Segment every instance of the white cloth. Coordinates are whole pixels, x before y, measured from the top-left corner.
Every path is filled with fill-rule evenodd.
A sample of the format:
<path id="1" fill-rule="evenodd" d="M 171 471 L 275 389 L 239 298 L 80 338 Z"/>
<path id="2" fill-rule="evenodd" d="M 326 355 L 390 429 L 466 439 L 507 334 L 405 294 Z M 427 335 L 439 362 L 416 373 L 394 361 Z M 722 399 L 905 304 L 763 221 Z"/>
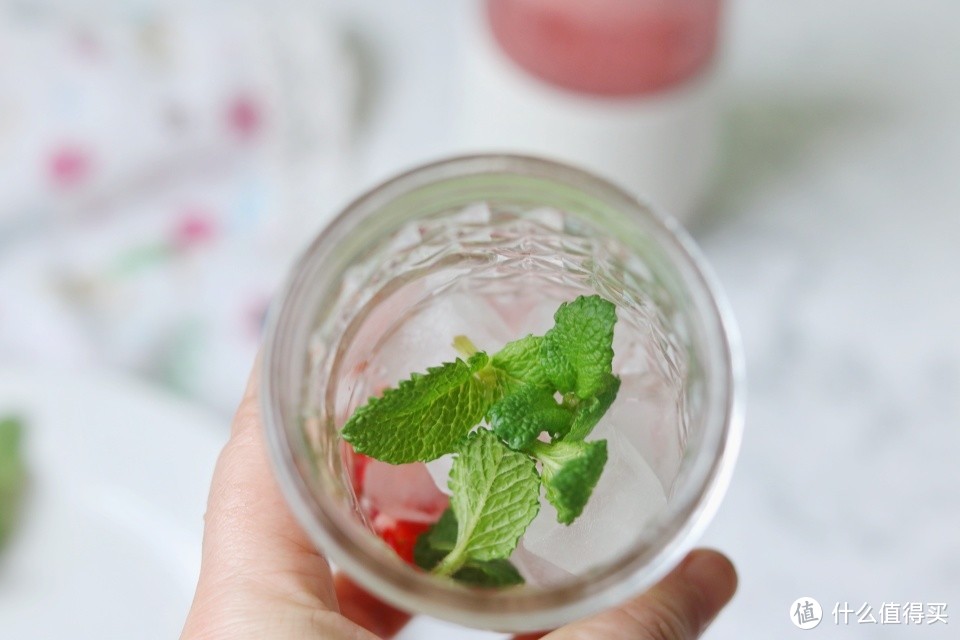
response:
<path id="1" fill-rule="evenodd" d="M 337 201 L 346 166 L 352 86 L 351 67 L 324 3 L 195 3 L 174 8 L 159 2 L 152 5 L 113 3 L 80 14 L 61 9 L 0 11 L 0 269 L 0 358 L 41 359 L 55 364 L 104 362 L 134 370 L 226 411 L 234 404 L 260 340 L 260 324 L 266 305 L 302 242 L 325 221 Z"/>

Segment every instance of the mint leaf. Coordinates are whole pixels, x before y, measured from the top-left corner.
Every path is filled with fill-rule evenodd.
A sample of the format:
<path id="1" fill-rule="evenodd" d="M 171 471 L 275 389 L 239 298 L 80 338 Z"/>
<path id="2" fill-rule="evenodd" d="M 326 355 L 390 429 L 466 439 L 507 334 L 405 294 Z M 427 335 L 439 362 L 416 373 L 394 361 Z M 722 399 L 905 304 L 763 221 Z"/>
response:
<path id="1" fill-rule="evenodd" d="M 495 397 L 489 377 L 478 375 L 488 364 L 489 358 L 485 353 L 479 351 L 465 362 L 459 359 L 428 370 L 426 374 L 413 374 L 394 389 L 387 389 L 381 398 L 372 398 L 352 415 L 341 432 L 342 437 L 351 444 L 357 452 L 393 464 L 432 460 L 455 450 L 462 439 L 483 417 Z"/>
<path id="2" fill-rule="evenodd" d="M 617 397 L 621 382 L 619 378 L 611 374 L 607 374 L 603 379 L 602 385 L 594 397 L 579 402 L 576 408 L 571 426 L 566 434 L 562 435 L 563 440 L 582 440 L 586 438 L 609 408 Z"/>
<path id="3" fill-rule="evenodd" d="M 543 483 L 546 489 L 546 499 L 557 508 L 559 523 L 570 524 L 581 514 L 591 495 L 601 475 L 607 459 L 607 444 L 605 439 L 591 442 L 575 441 L 561 441 L 552 443 L 534 442 L 528 450 L 541 462 Z"/>
<path id="4" fill-rule="evenodd" d="M 517 569 L 508 559 L 498 559 L 484 562 L 468 562 L 452 576 L 455 580 L 478 587 L 490 588 L 511 586 L 523 584 L 524 580 Z"/>
<path id="5" fill-rule="evenodd" d="M 451 508 L 447 508 L 436 523 L 418 537 L 414 547 L 413 556 L 416 565 L 426 570 L 432 570 L 452 551 L 456 543 L 458 525 L 454 514 Z"/>
<path id="6" fill-rule="evenodd" d="M 448 484 L 452 492 L 451 507 L 458 524 L 456 543 L 451 551 L 435 569 L 436 574 L 449 576 L 454 574 L 469 561 L 486 561 L 508 558 L 515 548 L 519 539 L 539 510 L 539 479 L 533 461 L 526 455 L 510 450 L 490 431 L 481 429 L 470 435 L 454 459 Z"/>
<path id="7" fill-rule="evenodd" d="M 574 392 L 581 399 L 592 398 L 604 385 L 606 375 L 611 375 L 613 352 L 612 345 L 614 325 L 616 321 L 616 310 L 613 304 L 596 295 L 579 297 L 572 302 L 562 304 L 554 315 L 555 325 L 544 335 L 539 359 L 550 382 L 562 393 Z"/>
<path id="8" fill-rule="evenodd" d="M 450 475 L 451 507 L 416 543 L 413 558 L 420 567 L 474 586 L 504 586 L 523 583 L 523 578 L 508 559 L 539 510 L 541 483 L 549 502 L 556 507 L 559 523 L 570 524 L 582 513 L 603 472 L 607 457 L 607 441 L 585 441 L 617 397 L 621 380 L 612 373 L 614 327 L 617 319 L 616 306 L 597 295 L 580 297 L 559 307 L 554 315 L 555 325 L 542 337 L 529 335 L 509 343 L 490 358 L 463 335 L 455 336 L 453 346 L 464 358 L 414 375 L 358 409 L 343 428 L 342 435 L 357 452 L 393 464 L 432 460 L 446 453 L 456 453 Z M 491 429 L 474 429 L 485 417 Z M 548 443 L 539 440 L 545 432 L 553 439 Z"/>
<path id="9" fill-rule="evenodd" d="M 0 543 L 2 543 L 13 528 L 16 519 L 25 482 L 26 472 L 25 467 L 21 454 L 20 441 L 22 433 L 22 423 L 18 418 L 10 417 L 0 418 Z"/>
<path id="10" fill-rule="evenodd" d="M 496 370 L 504 390 L 511 392 L 522 386 L 529 385 L 540 387 L 550 387 L 550 382 L 540 362 L 540 354 L 543 337 L 529 335 L 523 338 L 509 343 L 493 356 L 491 363 Z"/>
<path id="11" fill-rule="evenodd" d="M 495 434 L 505 441 L 510 448 L 520 451 L 535 440 L 545 431 L 555 438 L 563 435 L 569 430 L 574 417 L 571 410 L 558 404 L 555 400 L 552 390 L 530 386 L 524 386 L 495 403 L 488 412 L 487 419 Z"/>
<path id="12" fill-rule="evenodd" d="M 452 509 L 448 508 L 437 522 L 419 537 L 414 548 L 414 561 L 420 567 L 428 571 L 433 570 L 454 547 L 456 543 L 458 527 L 456 519 Z M 485 561 L 467 561 L 452 577 L 460 582 L 481 587 L 500 587 L 521 584 L 525 581 L 517 570 L 507 559 Z"/>

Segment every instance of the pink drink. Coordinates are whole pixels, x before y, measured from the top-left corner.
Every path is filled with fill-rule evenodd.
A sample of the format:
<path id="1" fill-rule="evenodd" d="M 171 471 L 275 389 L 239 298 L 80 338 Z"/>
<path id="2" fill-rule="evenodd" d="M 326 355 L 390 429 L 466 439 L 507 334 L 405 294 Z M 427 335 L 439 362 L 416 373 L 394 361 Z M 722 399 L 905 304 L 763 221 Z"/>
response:
<path id="1" fill-rule="evenodd" d="M 519 65 L 535 76 L 561 87 L 584 93 L 622 96 L 653 91 L 675 85 L 693 76 L 710 62 L 716 50 L 720 0 L 487 0 L 488 14 L 493 34 L 503 51 Z"/>

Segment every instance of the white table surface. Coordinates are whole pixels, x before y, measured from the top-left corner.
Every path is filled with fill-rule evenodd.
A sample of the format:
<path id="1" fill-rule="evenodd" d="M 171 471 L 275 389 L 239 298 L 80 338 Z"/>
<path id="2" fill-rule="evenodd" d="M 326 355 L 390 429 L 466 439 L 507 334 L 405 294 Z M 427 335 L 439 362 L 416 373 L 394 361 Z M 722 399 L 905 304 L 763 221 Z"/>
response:
<path id="1" fill-rule="evenodd" d="M 825 607 L 824 620 L 811 638 L 870 638 L 954 637 L 960 622 L 960 478 L 956 462 L 960 456 L 960 162 L 960 5 L 950 0 L 919 0 L 909 3 L 869 0 L 743 1 L 730 2 L 721 82 L 724 146 L 715 189 L 694 232 L 726 288 L 742 328 L 750 383 L 746 435 L 738 469 L 726 500 L 703 542 L 729 552 L 741 571 L 738 596 L 706 636 L 712 638 L 793 637 L 787 609 L 796 597 L 813 596 Z M 458 36 L 450 26 L 466 5 L 446 0 L 391 2 L 339 0 L 340 11 L 354 25 L 373 68 L 372 104 L 360 135 L 359 186 L 368 185 L 415 162 L 458 151 L 450 129 Z M 876 617 L 883 603 L 947 602 L 949 626 L 834 625 L 832 606 L 846 602 L 855 609 L 869 603 Z M 449 630 L 435 637 L 469 637 Z"/>
<path id="2" fill-rule="evenodd" d="M 225 435 L 222 423 L 215 415 L 133 378 L 103 369 L 50 368 L 0 364 L 0 408 L 24 419 L 22 450 L 26 473 L 23 500 L 16 525 L 0 554 L 0 637 L 33 640 L 131 638 L 161 640 L 177 637 L 195 589 L 200 560 L 200 541 L 209 482 Z"/>

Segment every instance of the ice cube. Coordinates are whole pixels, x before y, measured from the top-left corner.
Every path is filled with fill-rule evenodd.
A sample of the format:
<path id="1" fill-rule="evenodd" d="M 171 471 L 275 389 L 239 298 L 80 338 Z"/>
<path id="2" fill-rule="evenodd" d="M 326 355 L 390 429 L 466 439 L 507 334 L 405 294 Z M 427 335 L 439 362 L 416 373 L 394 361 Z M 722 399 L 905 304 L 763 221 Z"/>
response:
<path id="1" fill-rule="evenodd" d="M 650 352 L 648 342 L 651 338 L 641 330 L 630 326 L 624 321 L 614 333 L 613 346 L 614 355 L 613 368 L 621 376 L 628 374 L 641 374 L 651 369 Z M 621 330 L 622 327 L 630 330 Z"/>
<path id="2" fill-rule="evenodd" d="M 443 493 L 448 495 L 452 495 L 448 485 L 449 476 L 453 461 L 453 454 L 448 454 L 434 460 L 426 463 L 426 468 L 436 485 L 437 489 Z"/>
<path id="3" fill-rule="evenodd" d="M 466 335 L 479 350 L 494 353 L 515 337 L 497 314 L 492 313 L 483 299 L 460 292 L 449 292 L 426 301 L 421 310 L 403 321 L 401 325 L 386 337 L 376 356 L 378 367 L 377 375 L 393 383 L 408 377 L 411 372 L 422 372 L 431 367 L 460 356 L 451 345 L 457 335 Z"/>
<path id="4" fill-rule="evenodd" d="M 511 333 L 511 340 L 517 339 L 528 334 L 541 335 L 554 326 L 553 316 L 560 302 L 521 291 L 491 295 L 488 302 L 489 306 Z M 532 282 L 531 286 L 540 286 L 539 282 Z"/>
<path id="5" fill-rule="evenodd" d="M 378 396 L 384 388 L 396 382 L 398 378 L 386 380 L 375 359 L 377 345 L 388 335 L 397 319 L 407 309 L 427 295 L 422 283 L 415 281 L 406 285 L 381 301 L 357 328 L 354 336 L 344 357 L 337 388 L 336 408 L 338 420 L 344 423 L 356 407 L 366 402 L 370 396 Z M 320 352 L 328 348 L 324 342 L 313 347 Z M 417 369 L 407 369 L 407 375 Z M 320 356 L 314 356 L 316 362 Z"/>
<path id="6" fill-rule="evenodd" d="M 369 514 L 383 513 L 395 519 L 416 522 L 435 522 L 449 504 L 448 496 L 438 491 L 431 476 L 423 463 L 394 465 L 371 459 L 366 465 L 363 476 L 363 503 Z"/>
<path id="7" fill-rule="evenodd" d="M 609 458 L 599 482 L 581 516 L 568 527 L 558 523 L 556 509 L 543 498 L 540 512 L 528 529 L 522 540 L 527 551 L 562 570 L 577 576 L 600 564 L 615 561 L 637 541 L 644 527 L 666 504 L 666 497 L 660 481 L 646 462 L 626 438 L 615 431 L 607 434 Z"/>
<path id="8" fill-rule="evenodd" d="M 543 587 L 554 585 L 568 580 L 574 575 L 549 561 L 529 551 L 521 541 L 510 559 L 524 578 L 527 584 Z"/>
<path id="9" fill-rule="evenodd" d="M 671 487 L 676 477 L 682 457 L 684 441 L 680 419 L 677 391 L 666 378 L 652 371 L 647 373 L 621 374 L 621 385 L 615 402 L 589 438 L 609 438 L 611 433 L 616 433 L 627 441 L 646 461 L 664 487 Z"/>

